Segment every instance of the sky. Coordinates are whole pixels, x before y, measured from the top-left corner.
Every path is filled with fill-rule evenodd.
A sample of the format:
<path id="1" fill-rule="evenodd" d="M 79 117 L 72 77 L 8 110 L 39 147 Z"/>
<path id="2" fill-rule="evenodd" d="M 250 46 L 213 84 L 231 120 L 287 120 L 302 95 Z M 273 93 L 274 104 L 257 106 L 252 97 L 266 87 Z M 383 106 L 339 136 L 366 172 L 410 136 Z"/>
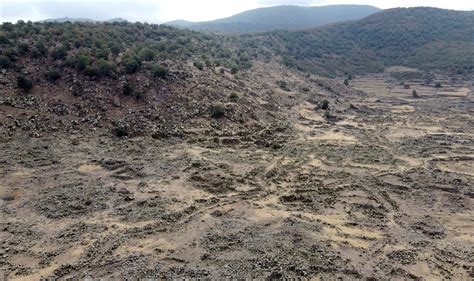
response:
<path id="1" fill-rule="evenodd" d="M 341 4 L 356 4 L 371 5 L 384 9 L 398 7 L 428 6 L 456 10 L 474 10 L 474 0 L 433 0 L 429 1 L 423 0 L 299 0 L 292 1 L 276 0 L 74 0 L 0 0 L 0 22 L 15 22 L 20 19 L 35 21 L 46 19 L 63 17 L 88 18 L 95 20 L 104 20 L 121 17 L 133 22 L 137 21 L 153 23 L 161 23 L 177 19 L 182 19 L 192 21 L 204 21 L 227 17 L 244 11 L 256 8 L 280 5 L 291 5 L 314 6 Z"/>

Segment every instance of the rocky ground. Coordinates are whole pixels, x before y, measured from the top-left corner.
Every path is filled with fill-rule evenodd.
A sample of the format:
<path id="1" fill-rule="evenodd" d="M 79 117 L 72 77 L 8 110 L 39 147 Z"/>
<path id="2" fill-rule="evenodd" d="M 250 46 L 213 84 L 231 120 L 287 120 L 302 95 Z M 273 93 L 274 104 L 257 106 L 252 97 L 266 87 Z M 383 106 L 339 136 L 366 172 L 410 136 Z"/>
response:
<path id="1" fill-rule="evenodd" d="M 218 83 L 212 78 L 220 72 L 187 77 L 189 83 L 168 82 L 159 88 L 151 81 L 150 90 L 144 89 L 148 102 L 115 98 L 98 88 L 95 95 L 64 95 L 60 100 L 44 88 L 29 96 L 13 94 L 3 96 L 1 104 L 0 183 L 0 268 L 9 279 L 35 280 L 42 277 L 149 278 L 300 278 L 469 280 L 474 277 L 474 112 L 471 81 L 437 78 L 442 81 L 442 88 L 415 78 L 402 85 L 390 72 L 349 80 L 349 87 L 330 80 L 287 73 L 282 69 L 273 74 L 266 72 L 266 65 L 257 65 L 253 76 L 237 78 L 228 73 Z M 223 104 L 225 116 L 213 116 L 208 104 Z M 127 136 L 119 138 L 113 134 L 118 125 L 128 127 Z M 97 95 L 103 100 L 104 110 L 91 110 L 97 104 Z M 323 98 L 329 101 L 329 110 L 320 109 Z M 413 88 L 419 97 L 412 97 Z M 236 91 L 237 98 L 229 96 Z"/>

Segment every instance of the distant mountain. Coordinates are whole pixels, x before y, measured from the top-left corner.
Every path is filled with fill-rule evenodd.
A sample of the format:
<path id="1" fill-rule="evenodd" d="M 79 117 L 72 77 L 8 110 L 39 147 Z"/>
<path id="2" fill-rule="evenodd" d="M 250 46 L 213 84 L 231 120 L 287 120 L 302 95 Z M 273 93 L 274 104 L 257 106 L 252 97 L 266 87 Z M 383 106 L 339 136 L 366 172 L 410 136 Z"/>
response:
<path id="1" fill-rule="evenodd" d="M 129 21 L 125 19 L 118 17 L 120 18 L 115 18 L 104 21 L 105 22 L 111 23 L 122 22 L 127 22 Z"/>
<path id="2" fill-rule="evenodd" d="M 402 65 L 425 69 L 448 70 L 453 70 L 472 73 L 474 69 L 474 11 L 457 11 L 420 7 L 418 8 L 398 8 L 383 11 L 357 21 L 336 24 L 310 30 L 300 31 L 280 31 L 251 37 L 249 43 L 260 46 L 266 46 L 281 54 L 286 64 L 302 69 L 315 71 L 327 75 L 351 73 L 378 72 L 389 66 Z"/>
<path id="3" fill-rule="evenodd" d="M 277 30 L 299 30 L 317 27 L 332 23 L 344 21 L 360 19 L 380 11 L 380 9 L 372 6 L 360 5 L 333 5 L 329 6 L 308 7 L 298 6 L 279 6 L 250 10 L 230 17 L 212 21 L 195 23 L 181 20 L 165 23 L 167 25 L 182 28 L 187 28 L 200 31 L 233 32 L 243 33 L 252 32 L 261 32 Z"/>
<path id="4" fill-rule="evenodd" d="M 176 21 L 171 21 L 164 24 L 166 25 L 181 28 L 187 28 L 192 27 L 190 26 L 197 24 L 194 22 L 192 22 L 184 20 L 174 20 Z"/>
<path id="5" fill-rule="evenodd" d="M 93 23 L 108 22 L 106 23 L 123 22 L 129 22 L 125 19 L 121 18 L 115 18 L 104 21 L 98 21 L 87 18 L 76 18 L 64 17 L 62 18 L 48 19 L 40 21 L 38 22 L 54 22 L 58 23 L 71 22 Z"/>
<path id="6" fill-rule="evenodd" d="M 93 20 L 88 18 L 76 18 L 64 17 L 62 18 L 48 19 L 40 21 L 41 22 L 55 22 L 59 23 L 70 22 L 88 22 L 92 23 L 93 22 L 97 22 Z"/>

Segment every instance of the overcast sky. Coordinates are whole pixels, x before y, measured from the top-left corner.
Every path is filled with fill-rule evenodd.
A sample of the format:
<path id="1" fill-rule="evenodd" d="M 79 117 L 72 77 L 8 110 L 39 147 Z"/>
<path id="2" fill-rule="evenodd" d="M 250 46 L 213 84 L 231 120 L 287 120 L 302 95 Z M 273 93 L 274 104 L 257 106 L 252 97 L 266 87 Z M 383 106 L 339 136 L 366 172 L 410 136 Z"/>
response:
<path id="1" fill-rule="evenodd" d="M 429 1 L 423 0 L 297 0 L 293 1 L 273 0 L 75 0 L 51 0 L 47 1 L 33 0 L 0 0 L 0 22 L 10 21 L 15 22 L 20 19 L 36 21 L 50 18 L 73 17 L 89 18 L 95 20 L 104 20 L 121 17 L 131 21 L 139 21 L 153 23 L 160 23 L 177 19 L 183 19 L 193 21 L 203 21 L 226 17 L 247 10 L 262 7 L 288 4 L 297 5 L 314 6 L 340 4 L 363 4 L 372 5 L 383 9 L 397 7 L 429 6 L 457 10 L 474 10 L 474 0 L 433 0 Z"/>

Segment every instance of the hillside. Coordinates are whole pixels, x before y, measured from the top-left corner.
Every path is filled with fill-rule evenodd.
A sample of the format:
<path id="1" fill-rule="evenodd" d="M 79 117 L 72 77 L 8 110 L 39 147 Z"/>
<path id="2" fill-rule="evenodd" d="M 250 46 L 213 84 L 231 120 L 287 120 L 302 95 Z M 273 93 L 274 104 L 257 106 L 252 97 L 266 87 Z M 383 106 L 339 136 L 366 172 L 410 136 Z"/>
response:
<path id="1" fill-rule="evenodd" d="M 305 31 L 277 31 L 255 34 L 217 34 L 144 23 L 114 22 L 32 22 L 2 23 L 0 29 L 0 276 L 8 280 L 253 280 L 470 280 L 474 274 L 472 264 L 474 220 L 474 83 L 472 63 L 472 13 L 423 8 L 387 10 L 356 22 L 334 24 Z"/>
<path id="2" fill-rule="evenodd" d="M 474 68 L 474 12 L 452 11 L 433 8 L 401 8 L 382 11 L 361 20 L 349 23 L 340 23 L 312 30 L 296 32 L 282 31 L 259 35 L 251 38 L 249 44 L 267 46 L 282 55 L 286 64 L 302 69 L 310 70 L 325 75 L 352 73 L 376 72 L 393 65 L 403 65 L 428 69 L 454 70 L 461 72 L 472 72 Z"/>
<path id="3" fill-rule="evenodd" d="M 332 5 L 330 6 L 307 7 L 299 6 L 278 6 L 251 10 L 230 17 L 212 21 L 195 23 L 184 21 L 175 21 L 164 24 L 182 28 L 187 28 L 200 31 L 231 32 L 236 33 L 261 32 L 276 30 L 297 30 L 313 28 L 332 23 L 344 21 L 360 19 L 379 11 L 381 10 L 373 6 L 355 5 Z"/>

